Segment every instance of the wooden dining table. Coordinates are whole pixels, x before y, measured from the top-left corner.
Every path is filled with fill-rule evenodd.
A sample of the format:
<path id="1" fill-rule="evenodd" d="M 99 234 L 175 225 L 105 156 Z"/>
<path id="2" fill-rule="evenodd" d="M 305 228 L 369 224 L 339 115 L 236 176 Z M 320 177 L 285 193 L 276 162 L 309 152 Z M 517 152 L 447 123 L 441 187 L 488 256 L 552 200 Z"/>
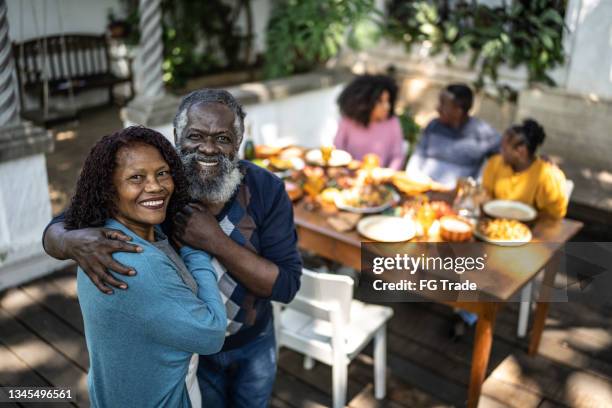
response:
<path id="1" fill-rule="evenodd" d="M 495 268 L 487 268 L 487 279 L 499 279 L 503 281 L 503 285 L 483 286 L 482 298 L 496 300 L 492 301 L 446 301 L 440 302 L 478 314 L 474 343 L 467 403 L 468 408 L 477 407 L 489 360 L 493 339 L 493 334 L 497 313 L 504 303 L 515 298 L 522 288 L 534 279 L 543 268 L 545 272 L 535 312 L 528 351 L 530 355 L 536 354 L 538 349 L 548 311 L 550 295 L 557 270 L 552 261 L 558 250 L 582 228 L 582 222 L 568 219 L 557 220 L 540 216 L 531 226 L 533 238 L 532 242 L 546 244 L 538 246 L 538 262 L 524 266 L 508 262 Z M 298 235 L 298 244 L 300 248 L 313 252 L 322 257 L 332 260 L 361 271 L 361 243 L 368 240 L 361 237 L 356 231 L 340 232 L 334 229 L 327 221 L 329 214 L 308 208 L 302 201 L 294 204 L 294 217 Z"/>

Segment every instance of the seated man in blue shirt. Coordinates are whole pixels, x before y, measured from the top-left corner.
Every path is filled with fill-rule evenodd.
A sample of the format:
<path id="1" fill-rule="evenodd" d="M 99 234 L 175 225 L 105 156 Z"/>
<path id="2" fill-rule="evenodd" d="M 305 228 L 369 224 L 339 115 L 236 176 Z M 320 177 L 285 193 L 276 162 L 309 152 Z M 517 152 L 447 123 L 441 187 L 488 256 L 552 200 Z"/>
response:
<path id="1" fill-rule="evenodd" d="M 200 357 L 198 375 L 204 407 L 268 407 L 276 372 L 276 360 L 271 301 L 290 302 L 299 288 L 302 264 L 297 247 L 297 236 L 294 223 L 292 205 L 285 191 L 283 182 L 268 171 L 246 161 L 238 161 L 238 153 L 244 132 L 244 113 L 241 106 L 227 91 L 205 89 L 193 92 L 183 99 L 174 121 L 175 144 L 184 166 L 192 202 L 164 229 L 175 240 L 210 254 L 227 313 L 228 322 L 224 346 L 219 353 Z M 137 246 L 126 243 L 130 238 L 118 230 L 99 228 L 67 231 L 59 216 L 45 231 L 43 241 L 48 254 L 60 259 L 74 259 L 102 292 L 113 293 L 108 285 L 127 290 L 127 284 L 116 279 L 106 271 L 110 269 L 126 276 L 136 273 L 113 259 L 112 254 L 119 251 L 137 252 Z"/>
<path id="2" fill-rule="evenodd" d="M 470 88 L 464 84 L 451 84 L 441 91 L 437 109 L 439 117 L 431 121 L 424 130 L 415 150 L 408 163 L 406 170 L 409 175 L 417 179 L 429 178 L 450 188 L 455 188 L 458 179 L 470 177 L 477 179 L 487 158 L 499 151 L 501 143 L 501 135 L 491 126 L 485 122 L 469 115 L 473 102 L 473 94 Z M 460 310 L 453 321 L 450 334 L 455 339 L 463 335 L 465 331 L 465 323 L 472 325 L 476 322 L 477 318 L 475 314 Z"/>
<path id="3" fill-rule="evenodd" d="M 418 179 L 425 176 L 450 188 L 454 188 L 459 178 L 468 177 L 477 178 L 486 158 L 499 151 L 502 136 L 491 126 L 485 122 L 469 115 L 473 102 L 473 94 L 470 88 L 464 84 L 451 84 L 441 91 L 437 109 L 439 117 L 431 121 L 424 130 L 420 139 L 408 163 L 406 170 L 408 174 Z"/>

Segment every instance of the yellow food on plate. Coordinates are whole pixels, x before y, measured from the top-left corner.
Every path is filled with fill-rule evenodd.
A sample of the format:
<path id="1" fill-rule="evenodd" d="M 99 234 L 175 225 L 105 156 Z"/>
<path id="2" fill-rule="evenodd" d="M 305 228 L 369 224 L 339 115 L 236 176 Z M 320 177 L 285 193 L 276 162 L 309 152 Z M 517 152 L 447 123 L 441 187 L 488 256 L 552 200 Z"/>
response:
<path id="1" fill-rule="evenodd" d="M 292 169 L 293 167 L 292 161 L 287 159 L 288 160 L 277 158 L 279 157 L 270 157 L 269 162 L 270 165 L 274 168 L 281 171 L 288 170 Z"/>
<path id="2" fill-rule="evenodd" d="M 321 192 L 319 196 L 320 200 L 326 203 L 333 204 L 335 203 L 336 197 L 337 197 L 342 193 L 336 188 L 326 188 Z"/>
<path id="3" fill-rule="evenodd" d="M 526 241 L 531 237 L 531 233 L 528 227 L 519 221 L 507 219 L 495 219 L 493 220 L 485 220 L 478 225 L 478 232 L 485 236 L 488 239 L 494 241 Z"/>
<path id="4" fill-rule="evenodd" d="M 379 168 L 374 168 L 370 170 L 370 174 L 373 180 L 378 183 L 383 183 L 390 182 L 393 176 L 395 175 L 396 171 L 392 169 L 388 168 L 381 168 L 377 167 Z"/>
<path id="5" fill-rule="evenodd" d="M 371 169 L 375 168 L 380 167 L 380 157 L 377 155 L 373 153 L 367 153 L 369 154 L 364 155 L 362 159 L 362 165 L 361 163 L 362 168 L 367 169 Z"/>
<path id="6" fill-rule="evenodd" d="M 416 195 L 421 194 L 428 191 L 432 189 L 431 183 L 420 182 L 412 179 L 404 172 L 396 172 L 391 178 L 392 184 L 396 187 L 402 192 L 408 195 Z"/>

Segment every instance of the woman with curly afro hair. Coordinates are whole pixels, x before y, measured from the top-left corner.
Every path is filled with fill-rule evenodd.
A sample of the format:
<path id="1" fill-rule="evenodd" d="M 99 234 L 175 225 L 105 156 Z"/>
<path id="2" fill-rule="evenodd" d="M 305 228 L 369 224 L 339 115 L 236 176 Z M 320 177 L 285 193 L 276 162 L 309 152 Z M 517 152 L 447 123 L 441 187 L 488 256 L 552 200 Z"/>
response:
<path id="1" fill-rule="evenodd" d="M 336 148 L 348 151 L 356 159 L 361 160 L 366 154 L 373 153 L 379 157 L 381 166 L 398 170 L 402 169 L 405 156 L 403 141 L 403 136 L 400 123 L 394 112 L 398 89 L 394 80 L 388 76 L 378 75 L 364 75 L 356 77 L 343 91 L 338 98 L 338 103 L 342 117 L 337 132 L 334 142 Z"/>
<path id="2" fill-rule="evenodd" d="M 187 201 L 187 184 L 180 159 L 169 141 L 156 131 L 141 127 L 129 127 L 103 138 L 93 147 L 85 161 L 70 208 L 66 211 L 65 224 L 72 229 L 102 226 L 120 231 L 141 248 L 141 252 L 115 252 L 112 258 L 135 271 L 129 286 L 111 296 L 101 292 L 80 267 L 77 273 L 77 290 L 83 317 L 90 362 L 88 384 L 91 407 L 138 406 L 169 406 L 178 407 L 199 406 L 201 396 L 196 378 L 198 354 L 213 354 L 220 350 L 225 339 L 226 316 L 209 255 L 185 246 L 181 247 L 179 256 L 159 227 L 166 217 L 175 214 Z"/>

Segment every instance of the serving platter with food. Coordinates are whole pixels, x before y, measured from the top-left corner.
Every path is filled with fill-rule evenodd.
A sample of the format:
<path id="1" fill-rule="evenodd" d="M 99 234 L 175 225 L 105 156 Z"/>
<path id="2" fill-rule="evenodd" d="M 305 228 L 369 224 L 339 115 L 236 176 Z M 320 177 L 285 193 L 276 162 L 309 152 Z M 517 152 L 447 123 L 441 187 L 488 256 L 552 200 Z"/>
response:
<path id="1" fill-rule="evenodd" d="M 499 218 L 497 219 L 489 219 L 480 221 L 474 230 L 474 236 L 486 242 L 504 246 L 518 246 L 526 244 L 532 240 L 532 233 L 528 226 L 517 220 Z"/>
<path id="2" fill-rule="evenodd" d="M 338 209 L 356 213 L 367 214 L 373 214 L 381 212 L 389 208 L 398 202 L 400 198 L 396 191 L 385 185 L 371 184 L 367 184 L 362 186 L 357 186 L 350 189 L 344 190 L 339 194 L 335 196 L 335 204 Z"/>

